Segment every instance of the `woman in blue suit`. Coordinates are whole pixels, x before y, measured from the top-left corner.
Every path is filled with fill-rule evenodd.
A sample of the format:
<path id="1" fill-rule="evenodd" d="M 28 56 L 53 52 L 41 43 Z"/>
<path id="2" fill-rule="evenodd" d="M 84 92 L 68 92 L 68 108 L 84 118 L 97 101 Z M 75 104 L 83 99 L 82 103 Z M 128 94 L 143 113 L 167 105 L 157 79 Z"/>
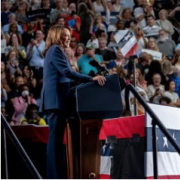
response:
<path id="1" fill-rule="evenodd" d="M 62 165 L 63 167 L 62 161 L 63 137 L 66 124 L 66 120 L 68 112 L 68 108 L 70 97 L 70 83 L 71 79 L 78 81 L 84 82 L 97 81 L 102 86 L 105 82 L 105 77 L 101 76 L 92 77 L 80 74 L 76 72 L 72 71 L 71 66 L 64 52 L 65 49 L 70 47 L 69 46 L 71 38 L 70 30 L 62 27 L 58 25 L 54 25 L 56 26 L 51 27 L 48 33 L 47 39 L 46 40 L 46 44 L 44 52 L 45 57 L 43 75 L 43 86 L 41 94 L 41 103 L 40 110 L 47 113 L 47 119 L 49 126 L 49 139 L 47 147 L 47 179 L 55 179 L 66 178 L 62 176 Z"/>

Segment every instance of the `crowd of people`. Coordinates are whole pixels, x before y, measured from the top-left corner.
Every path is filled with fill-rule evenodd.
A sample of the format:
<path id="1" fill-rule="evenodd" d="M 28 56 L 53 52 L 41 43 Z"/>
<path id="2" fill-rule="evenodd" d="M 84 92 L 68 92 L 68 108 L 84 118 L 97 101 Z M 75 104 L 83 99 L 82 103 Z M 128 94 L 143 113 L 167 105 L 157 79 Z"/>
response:
<path id="1" fill-rule="evenodd" d="M 134 83 L 134 74 L 136 74 L 135 88 L 144 99 L 147 102 L 180 108 L 180 0 L 163 1 L 141 0 L 59 0 L 1 0 L 1 41 L 5 47 L 1 51 L 1 111 L 6 117 L 10 125 L 29 124 L 47 125 L 46 116 L 38 111 L 41 100 L 41 94 L 43 74 L 44 58 L 43 54 L 46 38 L 48 31 L 53 25 L 57 24 L 63 27 L 67 27 L 71 28 L 71 38 L 70 47 L 65 50 L 66 55 L 74 71 L 94 77 L 99 74 L 103 75 L 112 74 L 118 74 L 120 81 L 129 79 L 131 83 Z M 125 57 L 122 52 L 122 49 L 116 41 L 114 34 L 116 32 L 120 33 L 126 29 L 132 32 L 136 39 L 139 48 L 137 56 L 133 56 L 133 60 L 136 64 L 136 69 L 132 69 L 132 57 Z M 134 116 L 134 98 L 131 93 L 129 96 L 130 106 L 130 114 Z M 142 106 L 137 101 L 138 114 L 144 114 L 145 112 Z M 149 50 L 154 53 L 162 53 L 161 60 L 155 58 L 152 53 L 143 50 Z M 122 99 L 124 100 L 124 85 L 121 81 Z M 124 102 L 124 115 L 126 115 L 126 106 Z"/>

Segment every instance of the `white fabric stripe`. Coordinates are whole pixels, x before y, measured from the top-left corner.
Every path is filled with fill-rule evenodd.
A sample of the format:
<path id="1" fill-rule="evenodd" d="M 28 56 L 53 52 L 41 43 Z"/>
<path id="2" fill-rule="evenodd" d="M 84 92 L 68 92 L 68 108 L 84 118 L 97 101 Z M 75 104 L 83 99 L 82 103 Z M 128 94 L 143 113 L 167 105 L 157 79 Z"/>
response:
<path id="1" fill-rule="evenodd" d="M 129 40 L 121 49 L 121 51 L 123 55 L 124 56 L 129 52 L 136 43 L 137 41 L 134 35 L 133 35 Z"/>
<path id="2" fill-rule="evenodd" d="M 171 107 L 158 105 L 152 104 L 148 104 L 150 107 L 162 122 L 167 129 L 180 130 L 180 109 L 178 108 Z M 152 119 L 148 114 L 146 114 L 147 118 L 146 119 L 146 127 L 152 127 L 151 123 Z"/>
<path id="3" fill-rule="evenodd" d="M 168 175 L 180 175 L 180 157 L 178 153 L 166 152 L 158 152 L 157 157 L 158 155 L 158 174 L 159 176 Z M 153 176 L 153 153 L 151 152 L 146 152 L 145 155 L 145 177 Z"/>
<path id="4" fill-rule="evenodd" d="M 100 174 L 103 174 L 110 175 L 111 163 L 111 158 L 113 157 L 109 156 L 101 156 L 100 169 Z"/>

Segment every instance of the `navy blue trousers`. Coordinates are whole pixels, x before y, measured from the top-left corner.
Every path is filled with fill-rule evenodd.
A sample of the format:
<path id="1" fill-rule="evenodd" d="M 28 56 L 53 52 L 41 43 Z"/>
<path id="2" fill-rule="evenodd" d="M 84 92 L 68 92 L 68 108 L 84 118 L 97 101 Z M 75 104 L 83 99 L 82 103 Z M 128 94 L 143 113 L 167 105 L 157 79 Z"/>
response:
<path id="1" fill-rule="evenodd" d="M 49 127 L 49 138 L 47 148 L 47 179 L 63 179 L 67 178 L 67 166 L 66 161 L 65 146 L 63 145 L 63 141 L 64 133 L 66 125 L 66 117 L 65 113 L 60 111 L 54 110 L 49 110 L 47 114 L 47 119 Z"/>

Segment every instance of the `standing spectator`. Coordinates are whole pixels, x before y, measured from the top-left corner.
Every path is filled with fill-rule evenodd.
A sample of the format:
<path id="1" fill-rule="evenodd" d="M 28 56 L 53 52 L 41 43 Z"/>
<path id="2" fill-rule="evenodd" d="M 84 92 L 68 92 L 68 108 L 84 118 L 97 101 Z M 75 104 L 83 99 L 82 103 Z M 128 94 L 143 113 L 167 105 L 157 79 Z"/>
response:
<path id="1" fill-rule="evenodd" d="M 150 102 L 157 104 L 159 103 L 159 99 L 163 96 L 165 90 L 163 85 L 161 83 L 161 75 L 157 73 L 153 75 L 152 78 L 153 84 L 149 85 L 148 88 L 148 96 L 150 100 Z"/>
<path id="2" fill-rule="evenodd" d="M 174 52 L 175 52 L 176 45 L 174 41 L 168 38 L 168 35 L 165 30 L 161 29 L 159 32 L 159 39 L 157 43 L 159 51 L 163 53 L 164 55 L 169 56 L 174 56 Z"/>
<path id="3" fill-rule="evenodd" d="M 153 50 L 154 51 L 158 51 L 159 53 L 159 49 L 156 42 L 155 38 L 151 37 L 150 37 L 147 44 L 147 49 Z"/>
<path id="4" fill-rule="evenodd" d="M 167 15 L 168 15 L 167 11 L 163 9 L 163 11 L 162 9 L 159 13 L 159 18 L 156 22 L 156 24 L 167 32 L 170 38 L 174 33 L 174 29 L 172 23 L 168 20 L 167 19 Z"/>
<path id="5" fill-rule="evenodd" d="M 141 50 L 146 48 L 148 41 L 149 40 L 145 37 L 144 36 L 142 29 L 138 27 L 136 27 L 135 30 L 136 39 L 139 47 Z"/>
<path id="6" fill-rule="evenodd" d="M 75 53 L 75 59 L 77 62 L 79 58 L 83 56 L 86 52 L 86 48 L 85 48 L 84 44 L 80 43 L 78 44 L 77 45 Z"/>
<path id="7" fill-rule="evenodd" d="M 95 53 L 95 49 L 94 49 L 93 45 L 86 47 L 87 50 L 85 55 L 84 55 L 79 58 L 77 64 L 78 62 L 79 71 L 80 73 L 94 77 L 95 76 L 98 74 L 98 67 L 93 63 L 98 63 L 98 64 L 102 63 L 102 60 L 100 56 L 96 54 Z"/>
<path id="8" fill-rule="evenodd" d="M 63 0 L 55 0 L 55 2 L 56 8 L 51 10 L 50 17 L 50 23 L 53 24 L 56 22 L 57 18 L 61 16 L 62 10 L 62 4 Z"/>
<path id="9" fill-rule="evenodd" d="M 95 18 L 93 28 L 92 30 L 94 34 L 97 30 L 102 30 L 106 32 L 106 28 L 104 24 L 103 23 L 103 17 L 101 15 L 97 15 Z"/>
<path id="10" fill-rule="evenodd" d="M 9 23 L 5 25 L 4 24 L 2 31 L 3 29 L 4 34 L 7 34 L 9 30 L 9 26 L 14 23 L 17 23 L 18 31 L 18 33 L 22 34 L 23 32 L 23 31 L 20 25 L 18 25 L 18 23 L 16 21 L 16 15 L 12 13 L 10 15 L 9 13 L 8 20 Z"/>
<path id="11" fill-rule="evenodd" d="M 26 49 L 28 45 L 31 41 L 31 39 L 35 39 L 35 32 L 34 28 L 35 26 L 34 21 L 33 21 L 29 19 L 27 21 L 27 31 L 26 31 L 22 34 L 23 44 L 23 45 Z"/>
<path id="12" fill-rule="evenodd" d="M 4 1 L 3 11 L 2 9 L 1 14 L 1 25 L 3 26 L 8 24 L 9 22 L 9 18 L 8 18 L 11 13 L 10 8 L 10 2 L 8 1 Z"/>
<path id="13" fill-rule="evenodd" d="M 73 36 L 71 37 L 70 46 L 74 53 L 76 52 L 77 45 L 77 41 L 75 37 Z"/>
<path id="14" fill-rule="evenodd" d="M 101 14 L 101 12 L 105 12 L 105 1 L 103 0 L 96 0 L 92 3 L 93 5 L 93 10 L 96 15 L 99 14 Z"/>
<path id="15" fill-rule="evenodd" d="M 80 3 L 78 6 L 78 15 L 79 15 L 81 19 L 81 23 L 80 38 L 80 42 L 84 44 L 86 44 L 88 40 L 89 40 L 91 35 L 90 34 L 93 23 L 93 14 L 88 8 L 85 3 Z"/>
<path id="16" fill-rule="evenodd" d="M 22 73 L 22 72 L 19 66 L 19 63 L 17 57 L 16 51 L 12 50 L 8 53 L 7 58 L 7 63 L 6 68 L 7 74 L 9 78 L 9 82 L 13 82 L 15 77 L 23 74 Z"/>
<path id="17" fill-rule="evenodd" d="M 174 75 L 175 76 L 171 77 L 171 81 L 172 79 L 175 83 L 175 91 L 178 95 L 180 99 L 180 71 L 179 68 L 178 70 L 176 66 L 174 69 Z"/>
<path id="18" fill-rule="evenodd" d="M 104 63 L 106 64 L 106 63 L 108 64 L 110 60 L 112 60 L 116 58 L 115 52 L 113 50 L 109 49 L 108 49 L 106 45 L 107 45 L 107 40 L 104 38 L 99 38 L 98 40 L 99 44 L 99 48 L 97 49 L 96 49 L 95 53 L 101 55 L 103 58 Z"/>
<path id="19" fill-rule="evenodd" d="M 66 26 L 65 25 L 65 21 L 64 17 L 58 17 L 56 23 L 56 24 L 61 26 L 62 27 Z"/>
<path id="20" fill-rule="evenodd" d="M 177 0 L 177 1 L 176 5 L 175 5 L 173 10 L 171 11 L 170 16 L 174 17 L 179 23 L 180 15 L 180 0 Z"/>
<path id="21" fill-rule="evenodd" d="M 14 33 L 12 34 L 11 34 L 9 42 L 9 46 L 6 47 L 5 51 L 8 52 L 11 50 L 15 50 L 17 54 L 18 61 L 20 65 L 21 69 L 22 68 L 26 60 L 27 56 L 26 51 L 24 46 L 21 46 L 21 39 L 19 35 Z"/>
<path id="22" fill-rule="evenodd" d="M 150 38 L 150 37 L 154 37 L 156 40 L 158 37 L 159 31 L 161 28 L 159 26 L 155 25 L 155 20 L 153 15 L 149 15 L 148 17 L 147 15 L 147 26 L 143 28 L 143 30 L 145 37 Z"/>
<path id="23" fill-rule="evenodd" d="M 40 96 L 40 93 L 42 86 L 43 71 L 44 63 L 44 55 L 43 57 L 42 53 L 45 47 L 44 36 L 44 32 L 42 30 L 38 30 L 36 33 L 36 38 L 31 40 L 31 42 L 28 46 L 27 49 L 27 53 L 29 62 L 29 66 L 32 68 L 34 76 L 36 77 L 37 81 L 37 90 L 35 96 L 37 98 L 41 97 Z"/>
<path id="24" fill-rule="evenodd" d="M 79 34 L 81 26 L 81 20 L 79 16 L 77 14 L 75 3 L 73 7 L 73 2 L 72 5 L 71 3 L 69 7 L 72 9 L 69 9 L 69 13 L 66 19 L 66 24 L 70 27 L 72 28 L 72 34 L 76 39 L 76 41 L 79 41 Z"/>
<path id="25" fill-rule="evenodd" d="M 113 7 L 113 12 L 117 12 L 121 13 L 122 7 L 120 3 L 120 0 L 114 0 Z"/>
<path id="26" fill-rule="evenodd" d="M 27 15 L 26 14 L 28 10 L 28 4 L 26 0 L 21 0 L 23 1 L 19 2 L 18 7 L 18 9 L 15 14 L 16 14 L 16 19 L 19 24 L 22 28 L 23 30 L 23 28 L 26 23 L 27 19 Z"/>
<path id="27" fill-rule="evenodd" d="M 130 21 L 134 19 L 135 18 L 133 18 L 131 13 L 132 13 L 130 8 L 126 8 L 124 9 L 123 10 L 121 15 L 121 19 L 125 22 L 125 26 L 126 28 L 129 27 Z"/>
<path id="28" fill-rule="evenodd" d="M 175 57 L 174 65 L 177 70 L 179 70 L 180 73 L 180 54 L 176 54 Z"/>
<path id="29" fill-rule="evenodd" d="M 88 41 L 86 45 L 87 47 L 89 44 L 93 44 L 96 50 L 97 49 L 99 48 L 99 45 L 98 38 L 97 38 L 95 33 L 93 33 L 92 32 L 91 37 Z"/>
<path id="30" fill-rule="evenodd" d="M 6 102 L 8 99 L 7 93 L 5 87 L 4 89 L 2 82 L 1 84 L 1 108 L 5 108 L 6 106 Z"/>
<path id="31" fill-rule="evenodd" d="M 165 90 L 166 90 L 164 94 L 164 96 L 165 96 L 171 99 L 171 105 L 173 106 L 180 107 L 180 100 L 177 93 L 173 92 L 175 91 L 175 82 L 171 80 L 170 80 L 166 83 Z"/>

